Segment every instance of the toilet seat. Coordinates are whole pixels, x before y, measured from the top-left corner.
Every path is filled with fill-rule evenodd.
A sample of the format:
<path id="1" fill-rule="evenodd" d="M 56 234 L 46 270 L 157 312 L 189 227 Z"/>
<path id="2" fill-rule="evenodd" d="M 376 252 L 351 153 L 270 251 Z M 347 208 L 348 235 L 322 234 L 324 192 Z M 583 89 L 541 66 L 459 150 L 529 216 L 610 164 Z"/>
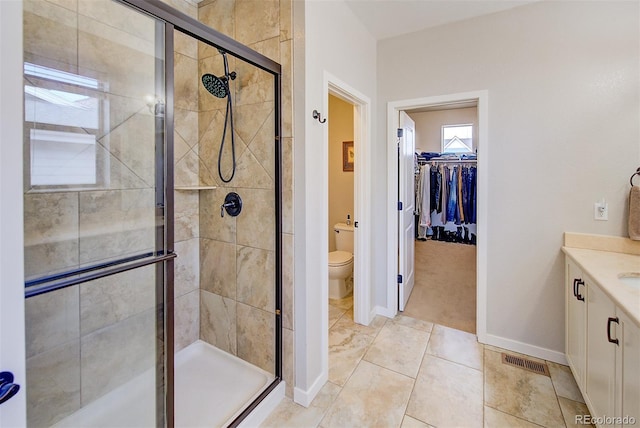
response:
<path id="1" fill-rule="evenodd" d="M 329 252 L 328 259 L 329 266 L 339 267 L 340 266 L 344 266 L 350 264 L 353 260 L 353 254 L 349 252 L 345 251 L 341 251 L 337 251 Z"/>

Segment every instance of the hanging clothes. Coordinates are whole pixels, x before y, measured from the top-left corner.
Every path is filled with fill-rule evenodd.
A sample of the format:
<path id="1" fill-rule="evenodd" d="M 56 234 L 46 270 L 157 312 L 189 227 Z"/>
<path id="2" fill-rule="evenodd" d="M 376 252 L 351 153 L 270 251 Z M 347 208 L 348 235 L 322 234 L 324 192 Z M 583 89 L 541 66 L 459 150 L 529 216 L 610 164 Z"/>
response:
<path id="1" fill-rule="evenodd" d="M 431 180 L 430 167 L 427 165 L 422 165 L 420 174 L 421 176 L 421 201 L 419 222 L 419 226 L 424 229 L 424 233 L 423 237 L 426 236 L 426 229 L 431 226 Z"/>

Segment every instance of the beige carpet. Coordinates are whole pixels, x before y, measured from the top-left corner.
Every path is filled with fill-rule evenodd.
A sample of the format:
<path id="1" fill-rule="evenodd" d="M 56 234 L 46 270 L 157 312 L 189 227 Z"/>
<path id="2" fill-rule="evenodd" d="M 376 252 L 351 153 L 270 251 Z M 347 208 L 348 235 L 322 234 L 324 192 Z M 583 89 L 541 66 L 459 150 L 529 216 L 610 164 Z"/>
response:
<path id="1" fill-rule="evenodd" d="M 426 241 L 415 241 L 415 284 L 403 315 L 476 334 L 476 246 L 428 240 Z"/>

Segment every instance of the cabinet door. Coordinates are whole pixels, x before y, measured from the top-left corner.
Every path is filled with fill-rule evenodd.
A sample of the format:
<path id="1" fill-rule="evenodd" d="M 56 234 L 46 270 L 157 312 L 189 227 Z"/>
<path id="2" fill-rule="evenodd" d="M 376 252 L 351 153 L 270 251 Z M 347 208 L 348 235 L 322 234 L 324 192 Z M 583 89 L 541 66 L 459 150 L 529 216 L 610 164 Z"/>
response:
<path id="1" fill-rule="evenodd" d="M 620 344 L 617 354 L 616 367 L 617 376 L 616 377 L 616 406 L 617 414 L 623 418 L 623 422 L 628 422 L 630 426 L 634 420 L 637 424 L 640 420 L 640 328 L 629 319 L 622 311 L 618 311 L 618 316 L 619 322 L 618 333 Z"/>
<path id="2" fill-rule="evenodd" d="M 566 321 L 565 350 L 567 359 L 578 385 L 584 391 L 584 383 L 586 360 L 586 327 L 587 323 L 586 314 L 586 299 L 587 289 L 582 277 L 582 273 L 572 260 L 567 259 L 566 266 L 566 288 L 565 292 L 566 306 Z"/>
<path id="3" fill-rule="evenodd" d="M 608 328 L 610 324 L 612 338 L 616 338 L 617 324 L 608 321 L 615 316 L 617 312 L 615 306 L 611 301 L 601 290 L 586 279 L 589 289 L 587 299 L 587 358 L 586 391 L 591 404 L 594 417 L 610 416 L 615 414 L 614 401 L 616 372 L 615 368 L 617 345 L 608 340 Z"/>

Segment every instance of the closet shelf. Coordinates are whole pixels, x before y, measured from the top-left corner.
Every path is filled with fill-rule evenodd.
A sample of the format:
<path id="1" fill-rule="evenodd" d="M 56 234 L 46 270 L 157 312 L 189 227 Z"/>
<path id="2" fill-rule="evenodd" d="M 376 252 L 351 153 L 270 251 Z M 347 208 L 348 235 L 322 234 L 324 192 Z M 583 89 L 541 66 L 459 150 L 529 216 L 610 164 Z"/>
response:
<path id="1" fill-rule="evenodd" d="M 174 190 L 181 191 L 193 191 L 208 190 L 212 190 L 217 188 L 217 186 L 174 186 Z"/>

